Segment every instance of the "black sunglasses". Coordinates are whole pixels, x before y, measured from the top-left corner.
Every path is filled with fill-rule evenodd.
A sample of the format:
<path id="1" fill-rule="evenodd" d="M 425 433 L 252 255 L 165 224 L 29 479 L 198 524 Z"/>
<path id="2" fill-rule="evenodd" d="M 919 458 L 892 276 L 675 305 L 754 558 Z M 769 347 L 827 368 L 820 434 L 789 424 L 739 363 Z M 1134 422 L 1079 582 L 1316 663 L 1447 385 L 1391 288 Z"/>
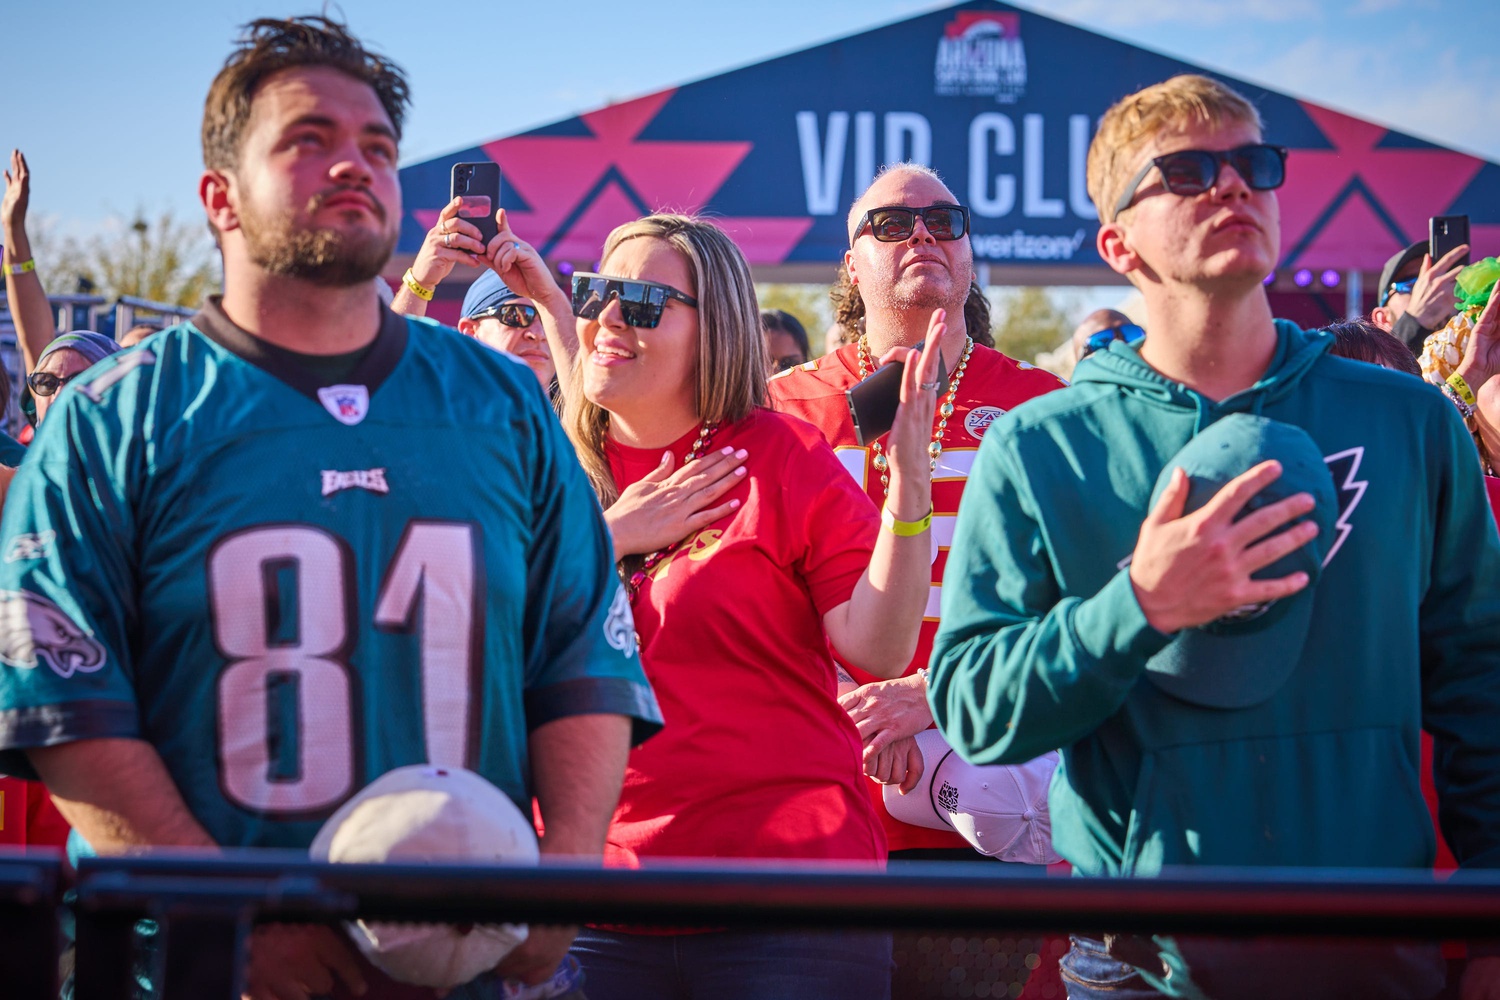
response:
<path id="1" fill-rule="evenodd" d="M 70 375 L 61 377 L 49 372 L 41 371 L 35 371 L 26 379 L 27 383 L 33 393 L 40 396 L 52 396 L 65 385 L 84 372 L 80 371 Z"/>
<path id="2" fill-rule="evenodd" d="M 572 309 L 576 317 L 588 320 L 596 320 L 612 297 L 619 300 L 622 319 L 628 326 L 643 329 L 652 329 L 658 325 L 668 300 L 674 299 L 695 308 L 699 305 L 696 299 L 670 286 L 661 283 L 604 276 L 596 273 L 578 272 L 572 276 Z"/>
<path id="3" fill-rule="evenodd" d="M 1251 144 L 1224 151 L 1184 150 L 1153 158 L 1127 184 L 1115 207 L 1116 217 L 1130 206 L 1140 184 L 1154 167 L 1160 169 L 1164 186 L 1169 192 L 1181 196 L 1200 195 L 1215 186 L 1221 164 L 1229 163 L 1253 191 L 1278 189 L 1285 181 L 1286 148 L 1267 144 Z"/>
<path id="4" fill-rule="evenodd" d="M 1134 324 L 1123 324 L 1100 330 L 1089 336 L 1084 344 L 1080 360 L 1099 350 L 1105 349 L 1113 342 L 1117 340 L 1123 341 L 1127 344 L 1137 344 L 1145 338 L 1147 332 L 1141 327 Z"/>
<path id="5" fill-rule="evenodd" d="M 875 240 L 882 242 L 900 242 L 910 239 L 914 232 L 916 218 L 920 216 L 927 231 L 936 241 L 952 241 L 960 239 L 967 234 L 969 226 L 969 212 L 965 207 L 953 205 L 933 205 L 921 208 L 901 206 L 887 206 L 870 209 L 863 216 L 851 235 L 851 243 L 859 237 L 868 225 Z"/>
<path id="6" fill-rule="evenodd" d="M 507 303 L 483 311 L 470 318 L 476 320 L 492 317 L 497 318 L 499 322 L 508 327 L 523 329 L 529 327 L 535 320 L 537 316 L 537 311 L 535 307 L 516 303 Z"/>

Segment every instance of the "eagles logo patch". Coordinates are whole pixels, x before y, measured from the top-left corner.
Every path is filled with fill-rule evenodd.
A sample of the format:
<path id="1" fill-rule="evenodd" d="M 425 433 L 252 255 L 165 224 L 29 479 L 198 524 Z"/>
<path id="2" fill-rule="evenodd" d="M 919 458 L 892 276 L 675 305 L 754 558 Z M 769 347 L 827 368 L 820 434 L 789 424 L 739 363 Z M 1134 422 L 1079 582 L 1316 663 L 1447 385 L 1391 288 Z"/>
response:
<path id="1" fill-rule="evenodd" d="M 106 661 L 106 651 L 101 643 L 78 625 L 56 604 L 43 596 L 26 591 L 0 591 L 0 663 L 17 668 L 34 669 L 44 661 L 55 674 L 66 679 L 79 672 L 91 673 L 100 669 Z"/>
<path id="2" fill-rule="evenodd" d="M 607 643 L 630 658 L 634 655 L 637 643 L 636 632 L 628 594 L 622 584 L 617 590 L 604 622 L 604 632 Z"/>

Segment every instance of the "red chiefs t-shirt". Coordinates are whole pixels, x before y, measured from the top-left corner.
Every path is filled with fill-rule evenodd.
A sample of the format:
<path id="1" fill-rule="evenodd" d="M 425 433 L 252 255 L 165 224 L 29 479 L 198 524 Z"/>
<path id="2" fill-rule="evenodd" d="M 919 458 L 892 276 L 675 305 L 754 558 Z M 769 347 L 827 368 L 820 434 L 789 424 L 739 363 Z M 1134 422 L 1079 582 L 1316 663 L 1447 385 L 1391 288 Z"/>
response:
<path id="1" fill-rule="evenodd" d="M 63 848 L 70 828 L 57 810 L 42 783 L 0 776 L 0 845 Z"/>
<path id="2" fill-rule="evenodd" d="M 657 564 L 632 603 L 643 663 L 664 717 L 664 730 L 632 751 L 606 848 L 606 863 L 631 866 L 644 857 L 745 857 L 884 861 L 887 849 L 880 823 L 863 789 L 860 742 L 856 729 L 836 700 L 835 670 L 822 624 L 822 615 L 848 600 L 869 562 L 879 527 L 879 513 L 846 474 L 817 429 L 764 408 L 714 434 L 709 451 L 729 446 L 747 450 L 746 477 L 722 499 L 740 499 L 740 509 L 691 536 Z M 607 453 L 616 483 L 623 489 L 658 467 L 663 449 L 633 449 L 610 442 Z M 680 464 L 699 434 L 696 429 L 669 447 Z"/>
<path id="3" fill-rule="evenodd" d="M 955 411 L 948 421 L 933 483 L 932 584 L 916 654 L 904 673 L 908 675 L 928 663 L 939 618 L 941 583 L 961 496 L 983 434 L 997 417 L 1024 401 L 1066 385 L 1051 373 L 1013 360 L 995 350 L 975 345 L 955 402 Z M 775 376 L 769 386 L 773 407 L 814 424 L 834 448 L 845 470 L 878 507 L 884 502 L 879 472 L 873 466 L 873 451 L 858 447 L 844 392 L 860 381 L 857 344 L 849 344 L 821 358 Z M 913 826 L 893 820 L 885 811 L 881 785 L 867 779 L 867 791 L 884 824 L 891 850 L 970 846 L 956 833 Z M 878 679 L 845 664 L 851 675 L 862 684 Z M 940 404 L 947 399 L 946 390 L 939 397 Z"/>

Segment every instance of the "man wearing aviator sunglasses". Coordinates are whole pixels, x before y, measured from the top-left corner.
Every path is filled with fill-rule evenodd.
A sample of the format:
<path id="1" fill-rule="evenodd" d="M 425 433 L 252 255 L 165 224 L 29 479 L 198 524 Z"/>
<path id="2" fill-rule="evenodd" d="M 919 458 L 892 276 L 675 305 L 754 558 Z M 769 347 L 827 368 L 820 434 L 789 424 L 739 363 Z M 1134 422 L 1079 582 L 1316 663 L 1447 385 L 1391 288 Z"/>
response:
<path id="1" fill-rule="evenodd" d="M 465 297 L 456 329 L 494 349 L 514 356 L 533 370 L 545 391 L 555 392 L 556 370 L 537 308 L 506 285 L 493 270 L 485 270 L 470 286 Z"/>
<path id="2" fill-rule="evenodd" d="M 1500 653 L 1500 550 L 1468 433 L 1448 402 L 1408 376 L 1329 355 L 1332 337 L 1273 318 L 1263 282 L 1280 255 L 1277 187 L 1284 179 L 1283 152 L 1265 144 L 1256 107 L 1218 81 L 1183 75 L 1124 98 L 1104 114 L 1088 154 L 1088 190 L 1101 215 L 1097 252 L 1142 294 L 1149 334 L 1135 350 L 1106 349 L 1078 368 L 1072 388 L 1024 405 L 996 423 L 976 460 L 950 551 L 929 684 L 935 721 L 963 757 L 985 763 L 1017 763 L 1043 747 L 1065 747 L 1051 794 L 1053 843 L 1081 874 L 1151 876 L 1179 865 L 1431 868 L 1434 836 L 1419 784 L 1422 728 L 1435 734 L 1441 824 L 1462 866 L 1490 866 L 1500 847 Z M 1443 986 L 1439 949 L 1262 948 L 1251 955 L 1184 938 L 1079 935 L 1062 963 L 1073 1000 L 1190 996 L 1432 996 Z M 1500 959 L 1475 958 L 1465 974 L 1464 996 L 1498 995 Z M 1211 476 L 1191 460 L 1212 446 L 1223 461 Z M 1257 446 L 1225 444 L 1238 429 L 1253 429 Z"/>

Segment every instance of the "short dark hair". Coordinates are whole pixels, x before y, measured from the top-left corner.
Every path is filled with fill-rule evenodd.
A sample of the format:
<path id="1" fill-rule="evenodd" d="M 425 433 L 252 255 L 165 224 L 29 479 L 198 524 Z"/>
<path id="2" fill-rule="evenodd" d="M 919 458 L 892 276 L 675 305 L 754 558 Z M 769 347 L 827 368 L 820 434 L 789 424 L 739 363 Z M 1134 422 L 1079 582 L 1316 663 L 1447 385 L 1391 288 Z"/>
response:
<path id="1" fill-rule="evenodd" d="M 1335 341 L 1330 353 L 1335 355 L 1369 363 L 1404 372 L 1422 378 L 1418 362 L 1406 345 L 1368 320 L 1362 318 L 1331 325 L 1325 329 L 1333 336 Z"/>
<path id="2" fill-rule="evenodd" d="M 803 325 L 794 315 L 783 310 L 761 310 L 760 317 L 762 328 L 767 331 L 780 332 L 793 337 L 803 358 L 811 358 L 810 341 Z"/>
<path id="3" fill-rule="evenodd" d="M 845 263 L 840 262 L 834 285 L 830 289 L 830 298 L 833 305 L 835 321 L 843 330 L 841 337 L 842 343 L 851 343 L 859 339 L 865 314 L 864 304 L 858 287 L 850 280 Z M 964 306 L 964 316 L 967 333 L 979 345 L 993 349 L 995 344 L 991 328 L 991 306 L 978 282 L 972 280 Z"/>
<path id="4" fill-rule="evenodd" d="M 376 93 L 399 141 L 410 92 L 404 72 L 388 59 L 363 47 L 342 23 L 321 15 L 285 19 L 261 18 L 244 25 L 238 44 L 212 83 L 205 104 L 202 126 L 202 144 L 205 167 L 216 171 L 236 168 L 256 88 L 270 75 L 287 68 L 328 66 L 370 86 Z"/>

